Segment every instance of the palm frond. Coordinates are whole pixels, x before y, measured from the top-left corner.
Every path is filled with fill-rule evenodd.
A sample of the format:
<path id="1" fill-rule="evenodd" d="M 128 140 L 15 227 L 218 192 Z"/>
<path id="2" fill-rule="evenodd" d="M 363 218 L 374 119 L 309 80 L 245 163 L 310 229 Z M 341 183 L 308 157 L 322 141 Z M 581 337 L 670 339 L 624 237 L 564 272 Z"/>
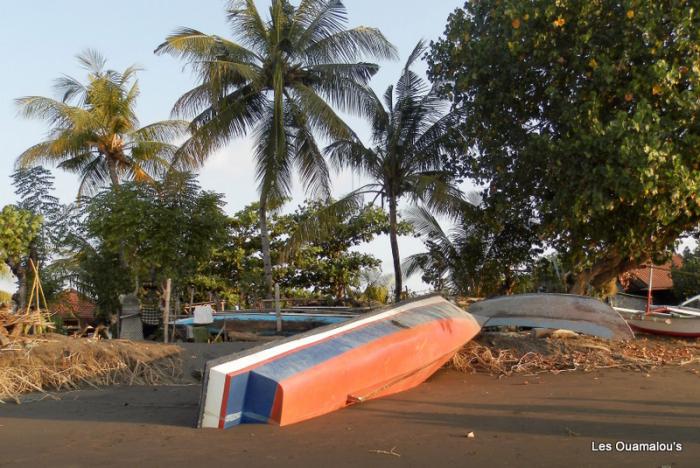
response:
<path id="1" fill-rule="evenodd" d="M 158 142 L 171 142 L 188 134 L 189 122 L 182 120 L 167 120 L 154 123 L 135 130 L 130 133 L 131 138 L 137 142 L 155 141 Z"/>
<path id="2" fill-rule="evenodd" d="M 55 80 L 54 89 L 60 94 L 62 103 L 70 103 L 73 99 L 77 99 L 76 106 L 83 106 L 87 97 L 88 88 L 76 79 L 67 75 L 64 75 Z"/>
<path id="3" fill-rule="evenodd" d="M 415 254 L 409 256 L 402 262 L 401 267 L 402 273 L 404 277 L 408 278 L 422 272 L 426 270 L 428 265 L 432 259 L 430 253 L 426 252 L 423 252 Z"/>
<path id="4" fill-rule="evenodd" d="M 298 112 L 304 114 L 305 118 L 312 129 L 322 136 L 331 140 L 347 140 L 357 138 L 351 128 L 340 118 L 329 104 L 325 101 L 312 89 L 301 84 L 297 84 L 292 87 L 295 97 L 293 104 L 298 108 Z"/>
<path id="5" fill-rule="evenodd" d="M 306 62 L 310 64 L 337 63 L 350 63 L 360 60 L 371 58 L 376 58 L 386 60 L 395 60 L 398 55 L 397 49 L 384 36 L 379 29 L 362 26 L 343 30 L 309 44 L 303 52 Z"/>
<path id="6" fill-rule="evenodd" d="M 182 27 L 177 29 L 165 38 L 167 39 L 154 50 L 156 54 L 168 54 L 185 60 L 196 69 L 214 60 L 225 60 L 234 62 L 251 63 L 260 59 L 254 52 L 241 45 L 216 35 L 208 35 L 195 29 Z"/>
<path id="7" fill-rule="evenodd" d="M 94 49 L 87 49 L 82 52 L 76 56 L 77 59 L 81 66 L 91 73 L 95 75 L 101 74 L 107 62 L 105 57 L 101 53 Z"/>
<path id="8" fill-rule="evenodd" d="M 343 30 L 347 22 L 347 11 L 341 0 L 303 0 L 296 10 L 293 18 L 295 27 L 300 31 L 294 31 L 296 36 L 295 49 L 300 50 L 304 50 L 308 44 L 313 43 L 337 33 Z"/>
<path id="9" fill-rule="evenodd" d="M 234 34 L 242 43 L 251 47 L 257 52 L 261 54 L 267 52 L 268 38 L 268 27 L 261 17 L 253 0 L 231 0 L 228 5 L 227 12 L 227 18 L 232 28 Z"/>
<path id="10" fill-rule="evenodd" d="M 290 144 L 293 140 L 293 135 L 288 133 L 289 129 L 279 124 L 276 115 L 274 103 L 268 103 L 262 122 L 255 129 L 254 137 L 256 141 L 255 155 L 256 165 L 256 175 L 259 193 L 272 200 L 280 200 L 288 197 L 291 192 L 293 153 L 294 147 Z"/>
<path id="11" fill-rule="evenodd" d="M 250 87 L 245 87 L 229 95 L 219 103 L 217 108 L 209 107 L 194 119 L 190 125 L 190 131 L 191 137 L 183 143 L 176 157 L 176 166 L 182 169 L 193 169 L 201 166 L 208 155 L 225 145 L 233 138 L 245 135 L 259 123 L 260 119 L 264 117 L 269 106 L 269 101 L 264 94 L 257 92 Z"/>
<path id="12" fill-rule="evenodd" d="M 317 145 L 313 134 L 308 124 L 308 115 L 304 111 L 307 107 L 303 109 L 293 100 L 288 100 L 289 110 L 291 125 L 295 130 L 294 139 L 294 161 L 298 169 L 301 179 L 308 193 L 315 197 L 319 192 L 324 199 L 330 197 L 330 175 L 328 169 L 327 163 Z"/>
<path id="13" fill-rule="evenodd" d="M 321 241 L 328 238 L 334 234 L 334 229 L 342 219 L 346 219 L 353 213 L 360 209 L 364 200 L 364 196 L 369 193 L 373 193 L 374 185 L 366 185 L 353 191 L 336 201 L 327 205 L 317 212 L 316 216 L 305 219 L 298 223 L 294 231 L 290 236 L 283 250 L 283 257 L 287 258 L 297 252 L 300 247 L 305 243 L 311 241 Z"/>

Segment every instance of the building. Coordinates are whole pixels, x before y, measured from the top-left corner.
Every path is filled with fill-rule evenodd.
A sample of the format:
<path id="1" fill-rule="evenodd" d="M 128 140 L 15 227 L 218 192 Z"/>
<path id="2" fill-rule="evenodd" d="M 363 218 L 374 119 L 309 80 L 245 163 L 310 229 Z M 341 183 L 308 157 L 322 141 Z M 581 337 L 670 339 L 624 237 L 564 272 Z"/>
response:
<path id="1" fill-rule="evenodd" d="M 94 324 L 95 318 L 96 304 L 88 298 L 74 289 L 69 289 L 61 292 L 51 304 L 49 308 L 51 313 L 61 319 L 65 331 L 72 332 L 83 330 L 86 326 Z"/>
<path id="2" fill-rule="evenodd" d="M 649 289 L 649 284 L 651 281 L 651 291 L 653 304 L 677 304 L 679 300 L 675 295 L 673 287 L 673 281 L 671 273 L 672 268 L 678 268 L 683 264 L 682 256 L 674 254 L 671 260 L 662 265 L 655 265 L 653 269 L 646 267 L 630 270 L 619 277 L 620 289 L 623 294 L 616 298 L 616 305 L 638 309 L 646 307 L 646 300 Z"/>

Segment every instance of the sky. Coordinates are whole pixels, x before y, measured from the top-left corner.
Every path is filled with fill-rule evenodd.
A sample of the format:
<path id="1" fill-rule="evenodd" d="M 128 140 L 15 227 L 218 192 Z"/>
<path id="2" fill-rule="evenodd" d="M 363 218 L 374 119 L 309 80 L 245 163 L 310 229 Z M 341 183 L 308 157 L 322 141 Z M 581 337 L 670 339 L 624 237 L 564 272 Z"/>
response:
<path id="1" fill-rule="evenodd" d="M 20 153 L 46 136 L 47 126 L 42 122 L 18 118 L 14 99 L 28 95 L 54 96 L 52 85 L 54 79 L 66 74 L 83 80 L 85 75 L 75 60 L 75 55 L 88 48 L 99 50 L 108 60 L 107 67 L 120 70 L 137 63 L 143 70 L 138 76 L 141 93 L 136 111 L 142 124 L 169 118 L 170 110 L 176 99 L 195 84 L 194 77 L 183 68 L 183 63 L 171 56 L 156 56 L 152 51 L 178 26 L 187 26 L 209 34 L 230 37 L 230 30 L 225 20 L 225 0 L 122 0 L 117 3 L 97 0 L 34 0 L 20 2 L 0 1 L 0 43 L 3 47 L 5 69 L 0 80 L 0 206 L 16 201 L 10 179 L 15 159 Z M 371 83 L 376 92 L 381 93 L 398 78 L 404 60 L 420 39 L 435 40 L 443 33 L 448 15 L 465 2 L 458 0 L 345 0 L 351 28 L 360 25 L 378 27 L 399 50 L 401 60 L 394 62 L 380 62 L 381 68 Z M 199 173 L 199 181 L 204 189 L 224 193 L 227 204 L 224 210 L 231 215 L 258 198 L 250 140 L 240 139 L 210 157 Z M 70 203 L 76 197 L 78 182 L 75 176 L 55 169 L 57 197 L 64 203 Z M 385 272 L 392 272 L 388 238 L 383 236 L 359 248 L 380 258 Z M 349 171 L 333 177 L 333 194 L 338 198 L 363 182 Z M 399 246 L 403 258 L 423 250 L 420 240 L 410 237 L 401 237 Z M 348 123 L 368 143 L 368 125 L 359 119 L 349 118 Z M 286 207 L 290 211 L 305 199 L 303 188 L 297 181 L 292 202 Z M 412 290 L 422 290 L 429 287 L 413 276 L 407 283 Z M 262 15 L 266 13 L 270 0 L 255 0 Z M 415 69 L 424 73 L 425 65 L 421 62 Z"/>

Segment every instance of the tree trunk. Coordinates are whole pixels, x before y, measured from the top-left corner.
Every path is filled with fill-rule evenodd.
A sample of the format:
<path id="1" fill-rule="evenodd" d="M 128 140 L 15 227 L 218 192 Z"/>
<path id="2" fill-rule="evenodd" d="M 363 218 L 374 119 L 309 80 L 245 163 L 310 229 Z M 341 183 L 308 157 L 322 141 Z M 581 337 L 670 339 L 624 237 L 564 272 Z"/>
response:
<path id="1" fill-rule="evenodd" d="M 16 294 L 17 299 L 16 302 L 17 310 L 20 311 L 26 307 L 27 293 L 27 272 L 25 266 L 21 260 L 16 262 L 11 259 L 7 259 L 6 263 L 9 267 L 12 273 L 18 279 L 18 290 Z"/>
<path id="2" fill-rule="evenodd" d="M 596 290 L 611 290 L 610 285 L 622 274 L 632 269 L 637 268 L 648 261 L 642 261 L 625 258 L 616 253 L 611 253 L 597 262 L 590 268 L 575 275 L 570 275 L 570 279 L 568 282 L 568 292 L 572 294 L 586 295 L 590 287 Z"/>
<path id="3" fill-rule="evenodd" d="M 17 306 L 19 311 L 22 311 L 26 309 L 27 301 L 27 270 L 25 266 L 20 263 L 15 271 L 13 268 L 13 273 L 18 279 L 18 297 Z"/>
<path id="4" fill-rule="evenodd" d="M 395 280 L 394 301 L 398 303 L 401 299 L 401 293 L 403 288 L 399 249 L 397 235 L 397 200 L 393 197 L 389 197 L 389 204 L 390 228 L 390 239 L 393 262 Z"/>
<path id="5" fill-rule="evenodd" d="M 113 190 L 117 190 L 120 184 L 119 178 L 116 169 L 116 165 L 113 159 L 107 155 L 103 156 L 107 159 L 107 165 L 110 179 Z"/>
<path id="6" fill-rule="evenodd" d="M 267 224 L 267 213 L 265 195 L 261 196 L 259 214 L 259 224 L 261 239 L 263 263 L 264 267 L 265 297 L 267 299 L 272 299 L 273 295 L 273 279 L 271 259 L 269 234 Z"/>

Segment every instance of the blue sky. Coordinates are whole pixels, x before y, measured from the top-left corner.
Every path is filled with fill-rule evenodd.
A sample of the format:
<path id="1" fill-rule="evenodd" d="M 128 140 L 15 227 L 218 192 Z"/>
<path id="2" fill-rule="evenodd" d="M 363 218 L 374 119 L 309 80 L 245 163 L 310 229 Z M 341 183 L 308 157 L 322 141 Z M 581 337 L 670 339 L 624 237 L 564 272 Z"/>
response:
<path id="1" fill-rule="evenodd" d="M 53 96 L 52 81 L 63 73 L 83 79 L 83 74 L 73 57 L 86 48 L 95 48 L 108 58 L 108 67 L 119 70 L 135 63 L 145 69 L 138 75 L 141 92 L 137 111 L 142 125 L 167 118 L 175 99 L 194 85 L 194 78 L 182 68 L 182 63 L 171 57 L 154 55 L 153 51 L 174 28 L 186 25 L 207 33 L 230 36 L 224 14 L 225 0 L 124 0 L 117 2 L 94 0 L 35 1 L 0 2 L 0 42 L 3 46 L 5 68 L 0 88 L 0 207 L 15 200 L 9 177 L 16 157 L 25 149 L 44 138 L 47 128 L 42 122 L 25 120 L 17 117 L 14 98 L 27 95 Z M 346 0 L 350 26 L 365 25 L 379 28 L 400 50 L 401 61 L 384 63 L 371 85 L 381 93 L 397 78 L 404 59 L 420 39 L 434 40 L 443 32 L 449 13 L 463 4 L 463 0 Z M 204 188 L 226 194 L 227 213 L 233 213 L 257 198 L 250 144 L 244 139 L 235 141 L 225 149 L 213 155 L 200 172 L 200 182 Z M 77 178 L 54 169 L 58 196 L 64 202 L 72 201 L 77 191 Z M 383 259 L 385 272 L 391 271 L 389 239 L 381 238 L 361 248 Z M 360 181 L 348 172 L 334 178 L 334 193 L 338 196 L 358 186 Z M 421 242 L 412 238 L 402 238 L 400 246 L 404 257 L 421 250 Z M 366 124 L 356 119 L 348 120 L 362 138 L 368 135 Z M 297 182 L 291 209 L 304 199 L 303 189 Z M 420 289 L 424 287 L 417 277 L 409 281 L 409 288 Z M 266 13 L 269 4 L 267 0 L 256 1 L 261 12 Z"/>

